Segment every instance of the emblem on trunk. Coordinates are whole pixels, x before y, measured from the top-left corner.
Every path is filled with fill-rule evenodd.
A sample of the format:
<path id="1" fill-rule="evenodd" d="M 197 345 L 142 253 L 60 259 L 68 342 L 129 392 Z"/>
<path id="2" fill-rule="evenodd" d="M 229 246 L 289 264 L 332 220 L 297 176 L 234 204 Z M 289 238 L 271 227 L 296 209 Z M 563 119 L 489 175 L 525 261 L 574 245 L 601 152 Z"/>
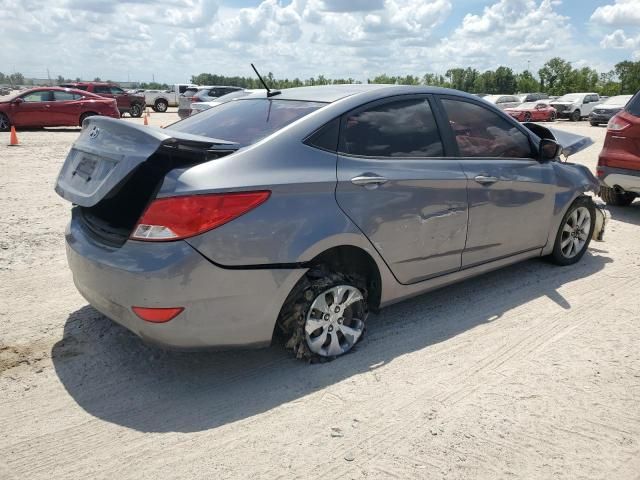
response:
<path id="1" fill-rule="evenodd" d="M 89 138 L 93 139 L 97 138 L 100 132 L 100 131 L 99 127 L 95 126 L 93 126 L 90 131 L 89 134 Z"/>

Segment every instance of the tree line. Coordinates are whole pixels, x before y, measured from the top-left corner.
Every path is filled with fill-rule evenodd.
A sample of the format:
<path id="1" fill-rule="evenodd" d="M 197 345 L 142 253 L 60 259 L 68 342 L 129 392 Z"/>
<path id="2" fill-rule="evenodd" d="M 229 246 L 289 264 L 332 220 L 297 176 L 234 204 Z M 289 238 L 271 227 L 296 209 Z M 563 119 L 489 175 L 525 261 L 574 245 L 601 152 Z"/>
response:
<path id="1" fill-rule="evenodd" d="M 536 76 L 528 70 L 516 74 L 510 67 L 501 66 L 494 70 L 479 71 L 473 68 L 454 68 L 447 70 L 444 74 L 426 73 L 421 77 L 412 75 L 400 76 L 379 75 L 371 79 L 367 79 L 367 83 L 410 85 L 425 85 L 452 88 L 472 93 L 497 94 L 511 94 L 521 92 L 543 92 L 553 95 L 561 95 L 572 92 L 594 92 L 607 96 L 636 93 L 640 88 L 640 62 L 625 61 L 618 63 L 610 72 L 600 73 L 591 67 L 574 68 L 571 63 L 559 57 L 555 57 L 546 62 L 538 71 Z M 264 79 L 270 87 L 279 89 L 305 86 L 339 84 L 360 83 L 352 78 L 328 78 L 322 75 L 302 80 L 298 78 L 290 79 L 277 79 L 270 71 Z M 254 77 L 226 76 L 207 73 L 191 76 L 191 83 L 202 85 L 219 85 L 238 86 L 246 88 L 263 88 L 258 79 Z"/>
<path id="2" fill-rule="evenodd" d="M 602 95 L 632 94 L 640 90 L 640 61 L 625 61 L 617 63 L 612 71 L 599 73 L 591 67 L 574 68 L 569 61 L 556 57 L 546 62 L 538 71 L 536 76 L 528 70 L 517 73 L 508 67 L 504 66 L 482 72 L 473 68 L 451 68 L 443 74 L 427 73 L 420 77 L 412 75 L 400 76 L 379 75 L 371 79 L 367 79 L 367 83 L 374 83 L 408 85 L 426 85 L 452 88 L 472 93 L 497 94 L 508 94 L 530 92 L 544 92 L 554 96 L 572 92 L 596 92 Z M 352 78 L 329 78 L 322 75 L 306 79 L 294 78 L 277 79 L 270 71 L 264 79 L 271 88 L 279 89 L 305 86 L 362 83 Z M 218 85 L 237 86 L 247 88 L 263 88 L 257 77 L 226 76 L 208 73 L 191 76 L 191 83 L 199 85 Z M 0 84 L 25 85 L 34 84 L 20 73 L 4 74 L 0 71 Z M 150 89 L 165 89 L 169 87 L 165 82 L 137 83 L 137 88 Z M 51 84 L 60 84 L 73 81 L 59 75 Z M 93 81 L 101 81 L 98 76 Z"/>

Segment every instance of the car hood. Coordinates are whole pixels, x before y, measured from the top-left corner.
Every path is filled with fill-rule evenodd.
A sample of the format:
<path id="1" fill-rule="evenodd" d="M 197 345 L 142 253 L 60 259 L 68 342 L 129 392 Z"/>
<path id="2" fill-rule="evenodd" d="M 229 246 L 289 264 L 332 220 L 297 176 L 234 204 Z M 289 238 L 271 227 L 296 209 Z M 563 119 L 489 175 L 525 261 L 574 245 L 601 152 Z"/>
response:
<path id="1" fill-rule="evenodd" d="M 553 138 L 562 148 L 561 153 L 567 157 L 585 149 L 594 144 L 594 141 L 589 137 L 567 132 L 559 129 L 546 127 L 535 123 L 526 122 L 523 125 L 541 138 Z"/>
<path id="2" fill-rule="evenodd" d="M 624 108 L 624 105 L 597 105 L 593 107 L 595 108 L 593 109 L 615 110 L 618 111 Z"/>
<path id="3" fill-rule="evenodd" d="M 549 105 L 572 105 L 576 103 L 578 103 L 578 101 L 574 102 L 568 101 L 553 101 L 549 103 L 551 104 Z"/>
<path id="4" fill-rule="evenodd" d="M 504 111 L 507 112 L 518 112 L 533 111 L 536 109 L 534 108 L 527 108 L 515 107 L 511 107 L 509 108 L 505 108 Z"/>

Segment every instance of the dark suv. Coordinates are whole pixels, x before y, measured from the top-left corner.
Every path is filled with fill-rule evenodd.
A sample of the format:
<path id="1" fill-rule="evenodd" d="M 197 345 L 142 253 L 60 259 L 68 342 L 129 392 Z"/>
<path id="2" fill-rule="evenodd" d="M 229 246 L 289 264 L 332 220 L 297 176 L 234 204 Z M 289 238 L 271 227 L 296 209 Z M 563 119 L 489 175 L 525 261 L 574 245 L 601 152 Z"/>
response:
<path id="1" fill-rule="evenodd" d="M 117 102 L 118 109 L 121 115 L 129 113 L 131 117 L 141 117 L 146 103 L 144 95 L 132 94 L 128 93 L 120 87 L 114 84 L 102 82 L 75 82 L 59 85 L 62 87 L 72 88 L 87 91 L 104 97 L 115 98 Z"/>

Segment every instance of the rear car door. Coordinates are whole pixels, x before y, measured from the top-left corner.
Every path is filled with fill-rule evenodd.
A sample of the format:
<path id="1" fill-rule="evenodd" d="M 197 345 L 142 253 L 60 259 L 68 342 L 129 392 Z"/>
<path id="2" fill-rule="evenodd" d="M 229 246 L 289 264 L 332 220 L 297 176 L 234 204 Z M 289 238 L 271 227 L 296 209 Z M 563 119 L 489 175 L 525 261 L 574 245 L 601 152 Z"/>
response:
<path id="1" fill-rule="evenodd" d="M 81 111 L 81 104 L 78 100 L 83 97 L 79 95 L 64 91 L 53 91 L 53 101 L 51 104 L 52 121 L 57 125 L 61 126 L 78 125 Z"/>
<path id="2" fill-rule="evenodd" d="M 51 126 L 55 125 L 51 111 L 51 107 L 53 99 L 52 91 L 48 90 L 38 90 L 26 94 L 22 96 L 23 102 L 21 103 L 12 105 L 12 113 L 13 123 L 18 126 L 31 126 L 35 127 L 44 126 Z"/>
<path id="3" fill-rule="evenodd" d="M 402 95 L 367 104 L 345 115 L 340 119 L 340 133 L 338 150 L 336 199 L 341 208 L 367 237 L 401 283 L 409 284 L 431 277 L 459 270 L 466 236 L 467 220 L 466 178 L 459 163 L 446 155 L 431 104 L 432 98 L 427 95 Z"/>
<path id="4" fill-rule="evenodd" d="M 456 157 L 468 179 L 469 219 L 466 244 L 462 257 L 463 268 L 543 247 L 548 237 L 554 201 L 552 186 L 556 181 L 552 164 L 539 162 L 529 137 L 517 123 L 471 99 L 443 95 L 440 100 L 450 126 L 443 134 L 452 141 Z"/>

